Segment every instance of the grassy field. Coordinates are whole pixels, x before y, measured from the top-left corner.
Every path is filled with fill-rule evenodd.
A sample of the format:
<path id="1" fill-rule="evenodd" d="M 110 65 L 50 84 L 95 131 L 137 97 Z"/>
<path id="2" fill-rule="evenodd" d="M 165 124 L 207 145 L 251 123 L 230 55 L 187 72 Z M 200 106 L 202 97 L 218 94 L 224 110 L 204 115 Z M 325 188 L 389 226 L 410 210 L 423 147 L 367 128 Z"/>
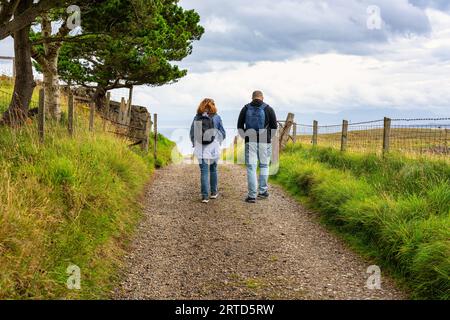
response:
<path id="1" fill-rule="evenodd" d="M 450 165 L 446 162 L 421 159 L 408 159 L 397 156 L 388 156 L 384 158 L 374 154 L 343 153 L 329 148 L 314 148 L 291 144 L 281 156 L 280 170 L 273 180 L 284 186 L 294 195 L 321 213 L 325 223 L 344 237 L 362 253 L 374 259 L 383 268 L 388 269 L 411 291 L 412 298 L 439 299 L 450 299 Z"/>
<path id="2" fill-rule="evenodd" d="M 7 108 L 10 102 L 13 90 L 13 83 L 9 78 L 5 77 L 0 77 L 0 113 L 4 112 Z"/>
<path id="3" fill-rule="evenodd" d="M 390 149 L 395 152 L 400 152 L 411 157 L 420 156 L 427 156 L 431 158 L 440 158 L 446 160 L 450 160 L 450 129 L 446 126 L 440 126 L 436 125 L 436 128 L 420 128 L 406 127 L 393 125 L 390 134 Z M 348 131 L 347 146 L 347 151 L 377 153 L 381 153 L 383 144 L 383 128 L 369 128 L 365 129 Z M 338 132 L 318 134 L 318 146 L 325 147 L 331 147 L 339 150 L 341 146 L 341 133 Z M 297 135 L 297 141 L 306 144 L 311 144 L 312 138 L 310 134 Z M 333 128 L 333 130 L 341 130 L 338 128 Z"/>
<path id="4" fill-rule="evenodd" d="M 0 299 L 37 299 L 41 298 L 58 299 L 94 299 L 107 297 L 116 280 L 117 272 L 126 244 L 141 213 L 139 198 L 155 167 L 169 163 L 174 144 L 160 135 L 158 144 L 159 152 L 156 164 L 151 154 L 145 154 L 137 147 L 131 150 L 124 141 L 98 129 L 94 134 L 88 132 L 85 114 L 78 112 L 75 138 L 69 138 L 64 124 L 48 124 L 45 144 L 38 143 L 36 123 L 32 122 L 17 130 L 0 126 Z M 81 290 L 67 290 L 66 283 L 69 276 L 66 271 L 70 265 L 77 265 L 81 271 Z"/>
<path id="5" fill-rule="evenodd" d="M 0 76 L 0 113 L 4 112 L 7 108 L 10 102 L 13 90 L 13 86 L 14 84 L 11 78 L 4 76 Z M 38 103 L 39 87 L 36 87 L 33 93 L 31 104 L 31 108 L 37 107 Z"/>

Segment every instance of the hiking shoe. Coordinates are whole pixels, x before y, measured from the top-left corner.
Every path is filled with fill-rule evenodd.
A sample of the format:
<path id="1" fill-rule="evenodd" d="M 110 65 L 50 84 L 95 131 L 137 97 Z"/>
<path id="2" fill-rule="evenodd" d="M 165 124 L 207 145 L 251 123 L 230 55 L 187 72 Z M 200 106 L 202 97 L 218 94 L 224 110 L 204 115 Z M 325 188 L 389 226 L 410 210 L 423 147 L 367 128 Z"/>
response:
<path id="1" fill-rule="evenodd" d="M 203 197 L 202 199 L 202 203 L 203 203 L 207 204 L 209 201 L 210 200 L 206 197 Z"/>
<path id="2" fill-rule="evenodd" d="M 247 197 L 245 200 L 245 202 L 250 203 L 256 203 L 256 199 L 254 198 Z"/>
<path id="3" fill-rule="evenodd" d="M 259 193 L 258 195 L 258 198 L 265 199 L 269 198 L 269 194 L 267 191 L 263 193 Z"/>
<path id="4" fill-rule="evenodd" d="M 211 193 L 210 199 L 217 199 L 219 195 L 219 193 L 217 192 L 212 194 Z"/>

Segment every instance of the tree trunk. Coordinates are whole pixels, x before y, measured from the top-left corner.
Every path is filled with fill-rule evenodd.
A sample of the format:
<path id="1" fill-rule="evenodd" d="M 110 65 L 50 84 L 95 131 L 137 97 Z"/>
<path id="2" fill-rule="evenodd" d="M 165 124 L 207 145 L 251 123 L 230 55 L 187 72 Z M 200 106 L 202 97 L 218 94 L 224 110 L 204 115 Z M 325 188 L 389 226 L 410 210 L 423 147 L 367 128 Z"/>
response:
<path id="1" fill-rule="evenodd" d="M 43 78 L 45 97 L 45 101 L 46 109 L 50 118 L 59 122 L 61 115 L 60 100 L 60 96 L 59 77 L 57 73 L 56 68 L 50 67 L 52 68 L 43 71 Z M 56 57 L 55 62 L 56 64 L 57 59 Z"/>
<path id="2" fill-rule="evenodd" d="M 47 70 L 44 73 L 44 83 L 45 101 L 46 109 L 50 118 L 54 120 L 59 121 L 61 116 L 60 99 L 60 94 L 59 79 L 58 75 L 51 71 Z"/>
<path id="3" fill-rule="evenodd" d="M 8 110 L 3 115 L 3 122 L 10 125 L 22 125 L 28 116 L 28 111 L 34 87 L 36 85 L 33 79 L 33 75 L 31 57 L 31 45 L 29 37 L 29 34 L 31 26 L 29 25 L 15 32 L 14 33 L 14 44 L 15 60 L 16 76 L 13 94 Z M 17 13 L 20 14 L 32 5 L 33 0 L 24 0 L 26 1 L 21 1 L 17 9 Z"/>
<path id="4" fill-rule="evenodd" d="M 48 117 L 59 122 L 61 116 L 60 99 L 60 91 L 58 71 L 58 63 L 59 53 L 62 43 L 60 42 L 51 42 L 49 43 L 44 43 L 45 60 L 41 65 L 43 72 L 43 80 L 45 95 L 45 107 L 48 113 Z M 42 34 L 43 38 L 50 38 L 52 34 L 51 20 L 48 15 L 44 14 L 42 16 Z"/>

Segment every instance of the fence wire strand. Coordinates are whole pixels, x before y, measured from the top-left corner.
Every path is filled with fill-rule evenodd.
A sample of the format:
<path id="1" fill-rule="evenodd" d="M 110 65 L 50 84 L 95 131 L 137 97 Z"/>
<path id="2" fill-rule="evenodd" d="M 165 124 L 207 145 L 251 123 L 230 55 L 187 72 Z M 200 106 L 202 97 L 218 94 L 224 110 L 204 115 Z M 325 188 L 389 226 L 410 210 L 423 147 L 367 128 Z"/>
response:
<path id="1" fill-rule="evenodd" d="M 340 125 L 332 125 L 320 126 L 319 124 L 318 129 L 318 136 L 317 141 L 318 145 L 335 148 L 340 148 L 341 138 L 342 126 Z"/>
<path id="2" fill-rule="evenodd" d="M 370 121 L 355 123 L 350 123 L 348 127 L 348 135 L 347 150 L 356 152 L 379 153 L 382 151 L 383 139 L 384 126 L 383 124 L 384 120 L 374 120 Z"/>
<path id="3" fill-rule="evenodd" d="M 450 136 L 449 132 L 450 128 L 450 119 L 442 118 L 437 119 L 396 119 L 392 120 L 390 139 L 391 149 L 403 153 L 411 153 L 425 155 L 443 156 L 448 158 L 449 152 L 449 142 Z"/>
<path id="4" fill-rule="evenodd" d="M 450 118 L 406 118 L 404 119 L 391 119 L 388 134 L 388 143 L 389 151 L 412 155 L 430 156 L 442 158 L 446 160 L 450 160 Z M 358 152 L 373 153 L 383 153 L 385 127 L 384 123 L 384 119 L 350 123 L 348 125 L 346 144 L 346 150 Z M 342 144 L 343 124 L 334 124 L 332 125 L 317 125 L 317 145 L 341 150 Z M 295 124 L 297 142 L 309 145 L 313 144 L 313 138 L 314 126 L 305 124 Z"/>
<path id="5" fill-rule="evenodd" d="M 312 125 L 296 124 L 295 124 L 297 129 L 296 133 L 297 137 L 297 142 L 304 144 L 312 144 L 313 127 Z"/>

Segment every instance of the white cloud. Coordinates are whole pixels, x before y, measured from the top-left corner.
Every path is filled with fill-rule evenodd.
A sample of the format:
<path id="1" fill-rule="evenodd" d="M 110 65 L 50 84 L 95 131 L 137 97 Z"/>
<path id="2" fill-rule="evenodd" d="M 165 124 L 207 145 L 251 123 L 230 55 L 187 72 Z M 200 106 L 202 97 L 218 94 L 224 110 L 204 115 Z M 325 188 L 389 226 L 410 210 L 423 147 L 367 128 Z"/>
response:
<path id="1" fill-rule="evenodd" d="M 237 26 L 230 21 L 227 20 L 223 18 L 215 16 L 211 16 L 205 21 L 204 26 L 207 31 L 207 32 L 214 33 L 225 33 L 230 32 L 237 28 Z"/>
<path id="2" fill-rule="evenodd" d="M 150 107 L 172 121 L 174 117 L 181 120 L 179 125 L 188 125 L 198 103 L 205 97 L 211 97 L 215 99 L 228 125 L 234 125 L 239 109 L 249 100 L 250 93 L 257 88 L 265 91 L 268 102 L 282 114 L 291 110 L 298 114 L 333 113 L 353 110 L 348 119 L 353 120 L 354 110 L 358 110 L 360 118 L 367 109 L 380 109 L 380 114 L 388 109 L 407 113 L 412 110 L 423 110 L 423 114 L 450 115 L 450 86 L 450 70 L 448 45 L 450 38 L 450 14 L 430 9 L 426 11 L 431 23 L 432 30 L 430 34 L 405 37 L 394 35 L 386 43 L 377 45 L 373 55 L 355 55 L 336 53 L 301 55 L 280 61 L 261 61 L 250 64 L 239 62 L 209 61 L 210 67 L 206 72 L 190 74 L 175 85 L 150 89 L 140 89 L 140 95 L 143 100 L 152 97 L 154 104 Z"/>
<path id="3" fill-rule="evenodd" d="M 290 111 L 301 113 L 324 112 L 335 112 L 353 108 L 375 107 L 404 109 L 433 107 L 437 111 L 448 114 L 450 102 L 450 90 L 441 84 L 450 82 L 450 66 L 430 65 L 429 66 L 414 64 L 407 60 L 403 62 L 392 62 L 379 60 L 375 58 L 334 54 L 324 54 L 306 58 L 299 58 L 281 62 L 261 62 L 249 67 L 243 67 L 233 70 L 190 75 L 178 84 L 142 92 L 142 96 L 152 96 L 156 104 L 153 109 L 166 114 L 193 114 L 198 103 L 203 97 L 213 97 L 221 110 L 237 112 L 248 100 L 252 90 L 259 89 L 264 90 L 268 102 L 279 110 Z"/>

